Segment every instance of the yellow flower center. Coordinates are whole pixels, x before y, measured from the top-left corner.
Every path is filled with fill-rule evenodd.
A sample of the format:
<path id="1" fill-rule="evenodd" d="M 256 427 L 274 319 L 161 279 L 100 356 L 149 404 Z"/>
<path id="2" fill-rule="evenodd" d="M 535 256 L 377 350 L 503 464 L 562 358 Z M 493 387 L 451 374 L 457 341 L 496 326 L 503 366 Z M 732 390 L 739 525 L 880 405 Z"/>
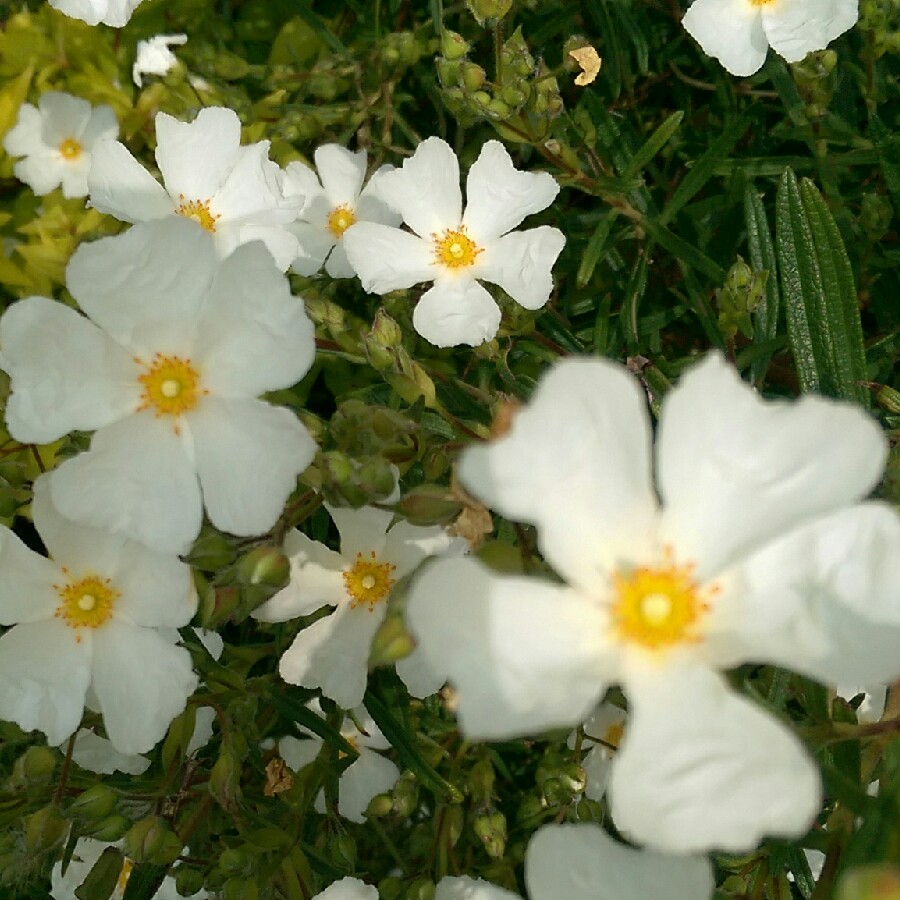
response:
<path id="1" fill-rule="evenodd" d="M 55 617 L 64 619 L 67 625 L 77 630 L 85 627 L 94 629 L 103 625 L 111 616 L 114 605 L 121 595 L 111 584 L 110 579 L 103 579 L 95 575 L 90 575 L 64 585 L 53 585 L 60 599 L 60 603 L 55 613 Z M 68 571 L 63 567 L 62 572 L 68 577 Z M 75 640 L 81 640 L 77 635 Z"/>
<path id="2" fill-rule="evenodd" d="M 753 6 L 765 6 L 777 2 L 777 0 L 750 0 L 750 4 Z"/>
<path id="3" fill-rule="evenodd" d="M 474 264 L 478 255 L 483 252 L 483 248 L 479 247 L 466 233 L 465 225 L 456 230 L 446 229 L 442 235 L 432 234 L 435 251 L 435 262 L 451 269 L 467 268 Z"/>
<path id="4" fill-rule="evenodd" d="M 157 353 L 151 364 L 144 363 L 138 357 L 134 360 L 147 370 L 137 378 L 144 388 L 138 411 L 154 408 L 156 417 L 164 415 L 179 416 L 195 408 L 201 396 L 207 395 L 208 391 L 200 387 L 200 374 L 188 358 L 184 359 L 176 356 L 167 356 Z"/>
<path id="5" fill-rule="evenodd" d="M 336 239 L 341 239 L 345 231 L 354 224 L 357 220 L 353 211 L 348 205 L 342 205 L 333 209 L 329 215 L 327 222 L 329 230 Z"/>
<path id="6" fill-rule="evenodd" d="M 76 160 L 81 156 L 83 149 L 79 141 L 73 138 L 67 138 L 61 142 L 58 149 L 61 156 L 66 160 L 71 162 Z"/>
<path id="7" fill-rule="evenodd" d="M 389 563 L 379 563 L 374 552 L 366 559 L 360 551 L 357 555 L 354 565 L 343 573 L 343 578 L 347 592 L 351 597 L 351 608 L 366 603 L 371 612 L 375 605 L 386 598 L 395 582 L 391 575 L 396 567 Z"/>
<path id="8" fill-rule="evenodd" d="M 625 724 L 624 722 L 616 722 L 608 727 L 600 740 L 605 745 L 610 748 L 617 749 L 623 737 Z"/>
<path id="9" fill-rule="evenodd" d="M 661 649 L 684 643 L 695 643 L 700 639 L 697 629 L 703 617 L 710 610 L 709 599 L 718 592 L 719 587 L 700 588 L 694 577 L 695 564 L 678 565 L 674 562 L 671 548 L 666 548 L 662 565 L 655 567 L 640 567 L 614 574 L 614 601 L 611 612 L 613 624 L 621 640 L 653 650 Z"/>
<path id="10" fill-rule="evenodd" d="M 179 197 L 180 203 L 175 212 L 198 223 L 207 231 L 213 234 L 216 230 L 216 222 L 221 217 L 220 214 L 212 214 L 210 207 L 211 201 L 208 199 L 204 201 L 196 200 L 186 201 L 184 195 L 180 193 Z"/>

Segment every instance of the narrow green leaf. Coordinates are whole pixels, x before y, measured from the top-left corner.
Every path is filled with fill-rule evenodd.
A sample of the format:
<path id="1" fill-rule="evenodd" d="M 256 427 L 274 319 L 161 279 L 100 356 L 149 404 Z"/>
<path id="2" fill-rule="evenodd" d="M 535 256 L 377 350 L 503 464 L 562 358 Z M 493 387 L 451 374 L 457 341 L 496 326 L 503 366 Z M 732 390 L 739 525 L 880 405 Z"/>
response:
<path id="1" fill-rule="evenodd" d="M 618 210 L 611 208 L 600 220 L 587 244 L 576 275 L 576 283 L 579 288 L 585 287 L 592 277 L 595 267 L 602 255 L 613 225 L 618 215 Z"/>
<path id="2" fill-rule="evenodd" d="M 684 117 L 684 112 L 679 110 L 671 115 L 657 128 L 646 142 L 636 152 L 622 173 L 622 179 L 626 181 L 634 177 L 654 158 L 677 131 Z"/>
<path id="3" fill-rule="evenodd" d="M 653 219 L 648 218 L 642 224 L 649 237 L 667 250 L 679 261 L 701 272 L 714 282 L 721 284 L 725 278 L 725 270 L 691 243 L 675 234 L 663 225 L 659 218 Z"/>
<path id="4" fill-rule="evenodd" d="M 282 715 L 306 729 L 321 737 L 325 742 L 352 757 L 358 756 L 358 750 L 343 737 L 338 729 L 334 728 L 323 718 L 308 707 L 305 702 L 289 695 L 290 689 L 278 692 L 273 692 L 269 697 L 270 701 Z"/>
<path id="5" fill-rule="evenodd" d="M 900 137 L 888 130 L 878 116 L 873 113 L 870 120 L 869 133 L 874 140 L 882 176 L 893 203 L 896 215 L 900 215 Z"/>
<path id="6" fill-rule="evenodd" d="M 653 247 L 653 243 L 649 242 L 641 250 L 631 273 L 625 293 L 620 319 L 628 348 L 630 352 L 636 351 L 639 342 L 638 310 L 647 287 L 649 266 L 649 260 Z"/>
<path id="7" fill-rule="evenodd" d="M 314 12 L 309 3 L 299 0 L 296 3 L 297 13 L 319 36 L 334 52 L 344 56 L 347 52 L 346 48 L 336 35 L 331 31 L 327 24 L 318 14 Z"/>
<path id="8" fill-rule="evenodd" d="M 78 900 L 108 900 L 115 890 L 124 862 L 123 854 L 118 848 L 110 846 L 105 848 L 90 870 L 82 883 L 75 889 L 74 894 Z"/>

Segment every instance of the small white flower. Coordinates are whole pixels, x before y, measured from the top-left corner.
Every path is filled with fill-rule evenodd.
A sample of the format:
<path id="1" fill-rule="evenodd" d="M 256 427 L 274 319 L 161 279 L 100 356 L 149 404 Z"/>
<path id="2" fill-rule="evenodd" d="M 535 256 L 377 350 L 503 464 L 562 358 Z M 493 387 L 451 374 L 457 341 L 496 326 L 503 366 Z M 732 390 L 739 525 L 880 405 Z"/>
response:
<path id="1" fill-rule="evenodd" d="M 590 824 L 544 825 L 531 838 L 525 854 L 525 879 L 529 900 L 682 900 L 710 900 L 715 884 L 710 863 L 704 858 L 693 856 L 673 856 L 630 848 L 613 840 L 600 827 Z M 435 900 L 519 900 L 518 895 L 482 880 L 465 877 L 445 877 L 437 885 Z"/>
<path id="2" fill-rule="evenodd" d="M 77 524 L 61 516 L 50 502 L 49 475 L 34 482 L 33 521 L 50 555 L 50 560 L 30 551 L 9 529 L 0 528 L 0 624 L 13 627 L 0 638 L 0 718 L 17 722 L 24 730 L 43 730 L 51 744 L 59 744 L 78 729 L 88 691 L 103 716 L 104 725 L 115 750 L 132 755 L 148 751 L 161 739 L 172 719 L 182 711 L 197 682 L 187 650 L 177 646 L 164 630 L 184 626 L 196 612 L 196 596 L 188 567 L 175 556 L 158 553 L 123 536 Z"/>
<path id="3" fill-rule="evenodd" d="M 433 280 L 434 286 L 421 297 L 412 315 L 415 330 L 438 348 L 464 344 L 476 346 L 496 336 L 501 317 L 499 306 L 477 279 L 497 284 L 517 302 L 528 309 L 540 309 L 548 300 L 553 287 L 551 268 L 566 242 L 561 230 L 548 226 L 513 232 L 527 216 L 545 209 L 555 199 L 560 187 L 548 173 L 528 173 L 516 170 L 505 148 L 498 141 L 487 141 L 469 172 L 466 184 L 467 206 L 463 213 L 458 159 L 447 143 L 435 136 L 423 142 L 401 168 L 380 177 L 381 196 L 400 213 L 413 233 L 373 222 L 359 222 L 344 234 L 344 248 L 366 291 L 382 294 Z"/>
<path id="4" fill-rule="evenodd" d="M 471 559 L 434 561 L 411 585 L 407 615 L 421 653 L 457 687 L 460 725 L 467 737 L 489 739 L 531 733 L 581 722 L 611 684 L 621 684 L 629 704 L 628 726 L 612 764 L 609 797 L 615 826 L 638 841 L 672 853 L 716 848 L 745 851 L 765 834 L 796 835 L 805 831 L 819 808 L 821 792 L 817 766 L 790 730 L 730 688 L 720 671 L 750 662 L 780 665 L 824 681 L 884 682 L 900 676 L 900 518 L 886 503 L 860 502 L 880 479 L 886 456 L 886 442 L 878 424 L 857 407 L 813 396 L 791 403 L 763 401 L 718 354 L 711 354 L 689 370 L 663 400 L 654 463 L 646 399 L 630 372 L 606 360 L 569 359 L 550 369 L 502 439 L 464 451 L 457 470 L 464 488 L 508 518 L 537 525 L 539 548 L 564 582 L 498 575 Z"/>
<path id="5" fill-rule="evenodd" d="M 5 411 L 8 430 L 23 442 L 48 443 L 75 429 L 96 431 L 89 451 L 67 460 L 50 475 L 53 501 L 63 514 L 92 526 L 120 531 L 161 551 L 185 553 L 201 527 L 203 507 L 216 528 L 242 536 L 261 534 L 273 526 L 300 473 L 312 460 L 316 445 L 293 411 L 257 399 L 262 393 L 292 386 L 308 371 L 314 356 L 313 326 L 264 247 L 257 242 L 242 246 L 224 261 L 217 258 L 210 235 L 178 216 L 163 221 L 138 225 L 123 234 L 80 246 L 67 268 L 67 286 L 89 318 L 63 304 L 36 296 L 13 303 L 0 320 L 0 364 L 11 376 L 12 392 Z"/>
<path id="6" fill-rule="evenodd" d="M 359 757 L 344 770 L 338 782 L 338 813 L 352 822 L 362 823 L 366 822 L 365 811 L 374 796 L 391 790 L 401 774 L 396 765 L 376 751 L 389 750 L 391 746 L 364 707 L 358 707 L 352 715 L 344 718 L 341 728 L 341 736 L 359 752 Z M 298 771 L 313 761 L 318 755 L 324 743 L 320 737 L 300 727 L 307 736 L 303 740 L 290 736 L 283 737 L 278 744 L 279 753 L 291 769 Z M 324 794 L 320 791 L 315 802 L 315 809 L 321 813 L 325 812 Z M 316 699 L 307 704 L 315 712 L 321 716 L 321 707 Z M 356 721 L 363 727 L 358 729 Z"/>
<path id="7" fill-rule="evenodd" d="M 25 157 L 14 165 L 14 173 L 18 179 L 29 185 L 36 195 L 42 196 L 61 185 L 65 198 L 83 197 L 88 194 L 88 174 L 90 170 L 93 148 L 98 141 L 112 139 L 118 135 L 118 123 L 112 108 L 107 105 L 93 107 L 84 99 L 60 92 L 48 92 L 41 95 L 37 107 L 27 103 L 20 107 L 17 122 L 4 139 L 3 148 L 12 157 Z"/>
<path id="8" fill-rule="evenodd" d="M 296 530 L 285 539 L 285 551 L 291 560 L 291 582 L 252 614 L 261 621 L 278 622 L 309 614 L 326 605 L 336 607 L 334 612 L 301 630 L 278 664 L 281 677 L 289 683 L 318 689 L 346 710 L 361 704 L 367 683 L 368 661 L 372 640 L 387 611 L 387 602 L 395 582 L 410 573 L 429 555 L 463 553 L 466 542 L 450 537 L 441 527 L 418 527 L 401 520 L 389 528 L 394 513 L 373 507 L 351 509 L 326 506 L 340 534 L 340 552 L 336 552 Z M 397 663 L 397 671 L 415 696 L 425 696 L 437 690 L 445 681 L 423 665 L 416 653 Z"/>
<path id="9" fill-rule="evenodd" d="M 224 258 L 240 245 L 255 240 L 262 240 L 283 272 L 298 254 L 297 238 L 284 227 L 296 218 L 300 199 L 284 200 L 279 184 L 280 168 L 268 159 L 269 141 L 262 141 L 246 146 L 241 146 L 240 121 L 234 111 L 216 106 L 202 109 L 192 123 L 183 123 L 160 111 L 156 118 L 156 160 L 164 182 L 161 186 L 119 141 L 106 141 L 96 146 L 88 182 L 92 206 L 123 221 L 135 223 L 179 215 L 195 221 L 214 237 L 218 254 Z"/>
<path id="10" fill-rule="evenodd" d="M 133 12 L 143 0 L 49 0 L 51 6 L 70 17 L 80 19 L 91 25 L 104 24 L 115 27 L 123 27 L 129 20 Z"/>
<path id="11" fill-rule="evenodd" d="M 744 76 L 753 74 L 764 64 L 769 46 L 789 62 L 801 61 L 809 52 L 822 49 L 854 25 L 858 18 L 858 0 L 694 0 L 683 19 L 683 25 L 707 54 L 715 58 L 733 75 Z"/>
<path id="12" fill-rule="evenodd" d="M 170 35 L 160 34 L 146 40 L 138 40 L 136 50 L 136 58 L 132 68 L 133 81 L 137 87 L 142 87 L 142 76 L 148 74 L 164 76 L 179 62 L 169 47 L 184 45 L 187 41 L 187 34 L 174 34 Z"/>
<path id="13" fill-rule="evenodd" d="M 365 149 L 354 153 L 337 144 L 326 144 L 317 148 L 314 155 L 316 170 L 298 161 L 288 163 L 282 179 L 282 186 L 286 197 L 305 197 L 305 202 L 291 230 L 297 235 L 300 245 L 300 253 L 291 268 L 300 275 L 314 275 L 325 264 L 326 273 L 333 278 L 354 277 L 355 271 L 348 261 L 343 245 L 343 235 L 355 222 L 368 221 L 389 225 L 399 225 L 401 217 L 390 209 L 381 198 L 378 187 L 381 176 L 394 167 L 382 166 L 364 187 L 367 157 Z"/>

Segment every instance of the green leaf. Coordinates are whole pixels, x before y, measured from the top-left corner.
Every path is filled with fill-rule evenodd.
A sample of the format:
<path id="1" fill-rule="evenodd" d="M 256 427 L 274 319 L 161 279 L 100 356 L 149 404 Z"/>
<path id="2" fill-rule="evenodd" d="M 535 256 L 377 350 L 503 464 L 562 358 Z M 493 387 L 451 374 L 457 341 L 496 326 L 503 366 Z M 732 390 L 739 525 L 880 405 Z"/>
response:
<path id="1" fill-rule="evenodd" d="M 744 201 L 745 219 L 748 237 L 750 264 L 754 272 L 768 271 L 769 275 L 766 281 L 764 297 L 753 315 L 755 344 L 766 344 L 776 339 L 778 317 L 781 301 L 777 278 L 777 266 L 775 250 L 761 196 L 749 185 L 745 191 Z M 766 354 L 754 359 L 751 369 L 753 380 L 758 383 L 763 380 L 772 354 Z"/>
<path id="2" fill-rule="evenodd" d="M 585 287 L 589 282 L 606 246 L 609 235 L 618 215 L 618 209 L 611 208 L 600 220 L 587 244 L 576 275 L 576 283 L 579 288 Z"/>
<path id="3" fill-rule="evenodd" d="M 636 176 L 656 155 L 674 135 L 680 126 L 684 116 L 684 112 L 679 110 L 667 118 L 653 133 L 650 137 L 638 150 L 631 159 L 626 168 L 622 173 L 622 180 L 628 180 Z"/>
<path id="4" fill-rule="evenodd" d="M 168 872 L 168 866 L 160 866 L 149 863 L 141 863 L 134 866 L 130 873 L 125 891 L 122 900 L 151 900 L 162 885 Z"/>
<path id="5" fill-rule="evenodd" d="M 79 900 L 108 900 L 115 890 L 125 860 L 120 849 L 110 846 L 104 849 L 79 887 L 75 888 L 74 895 Z"/>

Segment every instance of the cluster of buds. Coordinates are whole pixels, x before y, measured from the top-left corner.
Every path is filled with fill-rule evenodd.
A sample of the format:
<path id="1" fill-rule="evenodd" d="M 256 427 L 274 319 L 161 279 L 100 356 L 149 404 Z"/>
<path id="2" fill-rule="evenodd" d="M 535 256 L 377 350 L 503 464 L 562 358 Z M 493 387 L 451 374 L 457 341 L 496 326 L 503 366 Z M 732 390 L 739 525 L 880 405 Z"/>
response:
<path id="1" fill-rule="evenodd" d="M 764 297 L 768 272 L 754 272 L 742 258 L 738 258 L 727 274 L 723 287 L 715 292 L 719 311 L 718 325 L 722 332 L 729 340 L 733 340 L 739 332 L 748 339 L 753 339 L 753 328 L 752 315 Z"/>
<path id="2" fill-rule="evenodd" d="M 799 91 L 806 102 L 806 114 L 811 119 L 821 118 L 825 115 L 832 100 L 836 84 L 836 67 L 838 59 L 837 53 L 832 48 L 810 53 L 801 61 L 791 66 L 793 77 Z"/>
<path id="3" fill-rule="evenodd" d="M 900 53 L 900 0 L 861 0 L 859 11 L 860 15 L 859 22 L 860 29 L 870 32 L 872 37 L 871 52 L 875 60 L 888 53 Z"/>

